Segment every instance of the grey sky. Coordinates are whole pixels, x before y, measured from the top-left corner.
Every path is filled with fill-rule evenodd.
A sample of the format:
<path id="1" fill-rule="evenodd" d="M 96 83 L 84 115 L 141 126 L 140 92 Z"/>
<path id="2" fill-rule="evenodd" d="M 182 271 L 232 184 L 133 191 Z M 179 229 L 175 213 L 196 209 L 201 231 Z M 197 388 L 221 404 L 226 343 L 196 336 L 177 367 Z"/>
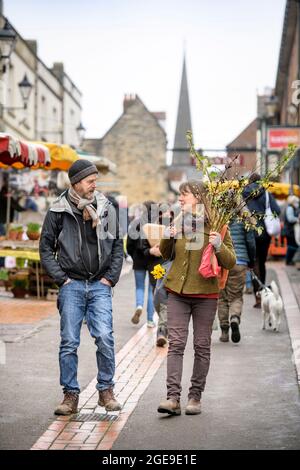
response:
<path id="1" fill-rule="evenodd" d="M 204 148 L 222 148 L 234 138 L 256 115 L 256 91 L 262 92 L 265 86 L 274 86 L 277 67 L 285 4 L 285 0 L 163 0 L 140 1 L 134 0 L 54 0 L 50 2 L 38 0 L 4 0 L 4 13 L 23 37 L 38 40 L 38 49 L 41 59 L 50 67 L 54 61 L 64 61 L 66 70 L 83 94 L 83 123 L 87 128 L 87 137 L 101 137 L 121 114 L 124 93 L 137 93 L 150 111 L 166 111 L 169 148 L 173 143 L 183 52 L 183 43 L 186 42 L 187 68 L 195 143 Z"/>

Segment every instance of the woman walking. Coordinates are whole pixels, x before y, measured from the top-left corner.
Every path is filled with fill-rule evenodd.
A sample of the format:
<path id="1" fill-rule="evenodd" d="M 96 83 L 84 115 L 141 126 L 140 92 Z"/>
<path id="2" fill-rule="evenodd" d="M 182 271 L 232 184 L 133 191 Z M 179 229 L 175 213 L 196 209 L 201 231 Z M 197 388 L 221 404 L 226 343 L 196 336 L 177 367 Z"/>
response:
<path id="1" fill-rule="evenodd" d="M 154 312 L 153 297 L 153 292 L 156 282 L 151 273 L 153 266 L 160 255 L 158 248 L 152 249 L 143 237 L 142 229 L 143 225 L 151 221 L 151 206 L 156 203 L 152 201 L 145 201 L 143 204 L 143 212 L 137 219 L 132 221 L 129 227 L 127 239 L 127 253 L 133 258 L 133 268 L 135 280 L 136 308 L 131 320 L 133 324 L 138 324 L 143 311 L 145 292 L 145 285 L 147 274 L 149 279 L 148 286 L 147 311 L 147 326 L 151 328 L 155 326 L 153 319 Z"/>
<path id="2" fill-rule="evenodd" d="M 160 251 L 165 260 L 175 256 L 170 270 L 166 279 L 165 286 L 168 291 L 168 319 L 169 347 L 167 361 L 167 399 L 162 401 L 158 408 L 158 412 L 173 415 L 181 415 L 180 397 L 182 388 L 181 383 L 184 352 L 188 336 L 190 318 L 193 318 L 194 364 L 185 413 L 194 415 L 201 413 L 201 397 L 204 390 L 210 363 L 211 333 L 216 311 L 219 294 L 218 277 L 206 278 L 197 273 L 204 249 L 210 242 L 213 246 L 219 265 L 226 269 L 231 269 L 235 264 L 236 260 L 230 235 L 227 230 L 223 242 L 219 233 L 210 231 L 205 221 L 205 216 L 198 212 L 201 202 L 201 196 L 205 189 L 201 182 L 191 180 L 181 185 L 179 201 L 181 205 L 183 219 L 179 229 L 171 225 L 169 232 L 169 239 L 163 239 L 160 244 Z"/>

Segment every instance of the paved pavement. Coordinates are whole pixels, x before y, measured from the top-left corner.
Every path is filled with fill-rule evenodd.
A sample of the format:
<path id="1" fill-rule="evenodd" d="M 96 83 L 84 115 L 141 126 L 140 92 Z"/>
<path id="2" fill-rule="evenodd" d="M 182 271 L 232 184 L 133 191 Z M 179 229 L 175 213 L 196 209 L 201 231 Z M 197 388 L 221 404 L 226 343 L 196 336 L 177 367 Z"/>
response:
<path id="1" fill-rule="evenodd" d="M 300 401 L 292 349 L 286 319 L 283 319 L 280 333 L 261 330 L 261 312 L 252 308 L 253 296 L 245 296 L 245 306 L 241 329 L 242 341 L 238 345 L 219 343 L 219 332 L 213 332 L 212 360 L 205 393 L 203 397 L 203 413 L 198 416 L 165 417 L 156 412 L 158 403 L 165 394 L 166 362 L 164 358 L 165 351 L 158 353 L 154 345 L 155 332 L 130 324 L 130 317 L 134 307 L 133 291 L 133 275 L 129 274 L 122 278 L 115 292 L 114 300 L 116 345 L 119 371 L 127 372 L 127 391 L 134 388 L 132 381 L 143 375 L 135 372 L 143 361 L 144 385 L 139 389 L 140 393 L 127 401 L 127 411 L 116 420 L 115 432 L 111 431 L 109 438 L 102 435 L 102 423 L 93 427 L 94 439 L 88 435 L 92 423 L 79 424 L 61 421 L 62 426 L 71 426 L 72 444 L 60 437 L 61 448 L 76 447 L 76 443 L 88 448 L 97 442 L 97 448 L 118 450 L 139 449 L 300 449 Z M 47 430 L 58 430 L 53 424 L 52 410 L 61 398 L 58 381 L 58 369 L 57 356 L 59 336 L 58 331 L 58 318 L 54 316 L 42 321 L 42 327 L 30 337 L 18 342 L 6 344 L 7 364 L 0 366 L 2 388 L 0 410 L 0 449 L 30 449 L 46 431 L 45 444 L 53 439 Z M 84 327 L 80 349 L 79 376 L 82 388 L 88 387 L 83 394 L 87 408 L 96 409 L 93 379 L 95 375 L 95 351 L 88 333 Z M 185 404 L 192 365 L 192 346 L 189 340 L 184 363 L 182 405 Z M 269 278 L 276 277 L 277 268 L 272 263 Z M 126 396 L 119 385 L 118 393 L 126 400 Z M 138 342 L 142 347 L 130 347 Z M 133 373 L 129 377 L 128 368 Z M 151 370 L 145 368 L 145 362 Z"/>
<path id="2" fill-rule="evenodd" d="M 300 449 L 300 403 L 294 365 L 292 361 L 292 351 L 285 317 L 283 321 L 280 333 L 261 330 L 261 311 L 253 308 L 253 296 L 245 295 L 244 313 L 241 326 L 242 341 L 237 345 L 219 342 L 219 332 L 213 332 L 213 339 L 211 367 L 208 375 L 206 391 L 203 395 L 203 413 L 198 416 L 163 417 L 155 412 L 160 399 L 164 397 L 165 387 L 166 364 L 164 363 L 139 402 L 124 429 L 113 446 L 113 450 L 138 449 L 260 449 Z M 192 344 L 189 340 L 184 362 L 182 404 L 186 403 L 189 384 L 192 368 Z M 269 270 L 269 280 L 276 277 L 276 271 Z"/>

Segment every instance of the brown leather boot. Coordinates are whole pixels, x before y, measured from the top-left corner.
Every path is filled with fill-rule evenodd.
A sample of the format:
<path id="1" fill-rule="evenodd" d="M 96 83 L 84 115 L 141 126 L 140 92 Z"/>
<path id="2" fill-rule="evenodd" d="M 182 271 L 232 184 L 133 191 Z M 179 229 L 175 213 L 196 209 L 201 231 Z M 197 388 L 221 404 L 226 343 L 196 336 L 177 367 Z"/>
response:
<path id="1" fill-rule="evenodd" d="M 114 395 L 112 387 L 108 389 L 101 391 L 99 391 L 99 398 L 98 402 L 99 406 L 105 407 L 106 411 L 117 411 L 121 410 L 121 405 L 116 399 Z"/>
<path id="2" fill-rule="evenodd" d="M 158 327 L 157 335 L 156 346 L 160 347 L 164 347 L 167 343 L 167 329 L 164 327 L 160 327 L 159 329 Z"/>
<path id="3" fill-rule="evenodd" d="M 64 394 L 64 398 L 61 404 L 56 408 L 54 413 L 57 415 L 69 415 L 77 413 L 78 411 L 79 394 L 71 392 L 65 392 Z"/>
<path id="4" fill-rule="evenodd" d="M 200 414 L 201 412 L 201 401 L 193 398 L 190 398 L 186 407 L 185 414 L 188 415 L 193 415 Z"/>
<path id="5" fill-rule="evenodd" d="M 181 409 L 179 401 L 178 401 L 175 399 L 169 398 L 171 399 L 164 400 L 161 402 L 159 406 L 157 411 L 160 413 L 166 413 L 172 415 L 180 415 L 181 413 Z"/>

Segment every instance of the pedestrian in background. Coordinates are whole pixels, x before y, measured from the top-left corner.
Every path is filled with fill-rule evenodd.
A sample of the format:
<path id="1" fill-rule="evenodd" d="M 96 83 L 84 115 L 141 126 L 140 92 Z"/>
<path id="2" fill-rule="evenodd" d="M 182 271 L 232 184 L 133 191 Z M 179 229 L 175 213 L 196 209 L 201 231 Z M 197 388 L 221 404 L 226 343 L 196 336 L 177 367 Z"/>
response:
<path id="1" fill-rule="evenodd" d="M 229 342 L 229 328 L 231 328 L 231 341 L 237 344 L 240 340 L 240 333 L 239 326 L 241 321 L 241 317 L 243 304 L 243 295 L 246 279 L 246 273 L 248 269 L 252 270 L 254 267 L 256 250 L 255 237 L 253 230 L 246 231 L 243 223 L 236 220 L 234 220 L 229 226 L 231 236 L 236 256 L 236 264 L 229 272 L 225 288 L 221 290 L 218 305 L 218 316 L 221 329 L 221 334 L 220 341 L 225 342 Z"/>
<path id="2" fill-rule="evenodd" d="M 295 226 L 299 221 L 299 198 L 294 195 L 290 195 L 287 200 L 287 205 L 286 209 L 284 213 L 284 225 L 283 232 L 286 237 L 287 241 L 287 249 L 285 261 L 287 265 L 293 265 L 295 264 L 293 260 L 295 254 L 298 249 L 298 245 L 295 238 Z"/>
<path id="3" fill-rule="evenodd" d="M 257 217 L 257 226 L 261 228 L 262 232 L 261 234 L 255 233 L 256 251 L 256 259 L 254 268 L 254 272 L 261 282 L 261 283 L 265 285 L 266 279 L 266 267 L 265 265 L 271 240 L 271 236 L 267 233 L 264 221 L 264 218 L 266 210 L 266 190 L 257 182 L 261 180 L 261 176 L 257 173 L 253 173 L 249 179 L 249 183 L 246 187 L 243 193 L 243 198 L 247 200 L 247 206 L 251 214 Z M 280 208 L 272 194 L 268 192 L 270 207 L 272 212 L 279 217 L 280 214 Z M 253 279 L 253 283 L 255 298 L 254 308 L 261 308 L 261 297 L 258 295 L 259 285 L 257 281 Z"/>
<path id="4" fill-rule="evenodd" d="M 132 323 L 138 324 L 143 311 L 145 292 L 145 284 L 148 277 L 147 319 L 147 327 L 155 327 L 153 319 L 154 312 L 153 295 L 153 291 L 155 287 L 155 280 L 151 272 L 152 271 L 154 262 L 159 258 L 160 254 L 158 248 L 152 249 L 147 241 L 142 231 L 145 224 L 151 222 L 151 205 L 155 205 L 155 201 L 145 201 L 142 206 L 142 211 L 138 214 L 136 218 L 132 220 L 129 226 L 127 240 L 127 253 L 132 257 L 135 282 L 135 296 L 136 306 L 134 314 L 131 319 Z"/>
<path id="5" fill-rule="evenodd" d="M 210 363 L 211 336 L 213 323 L 215 318 L 219 293 L 218 278 L 204 278 L 198 272 L 199 266 L 204 248 L 210 243 L 213 245 L 219 265 L 229 270 L 234 266 L 236 259 L 228 229 L 222 242 L 220 233 L 210 232 L 203 215 L 197 213 L 197 205 L 201 203 L 201 194 L 205 189 L 203 183 L 196 181 L 188 181 L 180 186 L 180 194 L 179 199 L 183 213 L 184 224 L 181 233 L 173 226 L 168 230 L 170 237 L 162 240 L 160 244 L 160 250 L 165 260 L 169 258 L 175 253 L 173 262 L 165 282 L 165 286 L 168 291 L 168 309 L 167 313 L 169 346 L 167 360 L 167 399 L 159 403 L 158 412 L 174 415 L 181 415 L 180 397 L 182 388 L 181 383 L 184 351 L 188 337 L 190 319 L 193 318 L 194 365 L 185 413 L 194 415 L 201 413 L 201 399 L 205 386 Z M 202 236 L 202 243 L 195 241 L 197 246 L 193 246 L 193 242 L 198 236 Z"/>
<path id="6" fill-rule="evenodd" d="M 167 343 L 168 337 L 167 314 L 167 303 L 168 297 L 167 292 L 164 285 L 165 279 L 160 279 L 156 281 L 156 285 L 154 293 L 154 303 L 155 309 L 158 315 L 158 323 L 156 345 L 159 347 L 164 347 Z M 161 203 L 158 207 L 159 215 L 158 219 L 158 223 L 166 227 L 170 226 L 173 222 L 177 211 L 177 207 L 168 203 Z M 169 270 L 172 262 L 172 260 L 165 261 L 161 258 L 160 263 L 155 264 L 161 264 L 164 269 Z"/>
<path id="7" fill-rule="evenodd" d="M 88 329 L 97 347 L 96 355 L 98 370 L 96 390 L 100 393 L 98 403 L 108 411 L 120 410 L 121 406 L 116 400 L 113 392 L 115 367 L 115 361 L 112 314 L 112 288 L 119 280 L 123 259 L 123 242 L 118 230 L 118 222 L 115 209 L 105 196 L 95 190 L 98 171 L 95 165 L 85 160 L 78 160 L 69 168 L 70 189 L 63 192 L 48 211 L 42 229 L 40 244 L 40 254 L 42 265 L 59 287 L 58 306 L 60 317 L 60 329 L 61 339 L 59 355 L 60 375 L 60 383 L 63 388 L 64 400 L 55 410 L 55 414 L 68 415 L 77 412 L 80 389 L 77 379 L 78 358 L 77 351 L 80 341 L 80 333 L 83 320 L 86 316 Z"/>

